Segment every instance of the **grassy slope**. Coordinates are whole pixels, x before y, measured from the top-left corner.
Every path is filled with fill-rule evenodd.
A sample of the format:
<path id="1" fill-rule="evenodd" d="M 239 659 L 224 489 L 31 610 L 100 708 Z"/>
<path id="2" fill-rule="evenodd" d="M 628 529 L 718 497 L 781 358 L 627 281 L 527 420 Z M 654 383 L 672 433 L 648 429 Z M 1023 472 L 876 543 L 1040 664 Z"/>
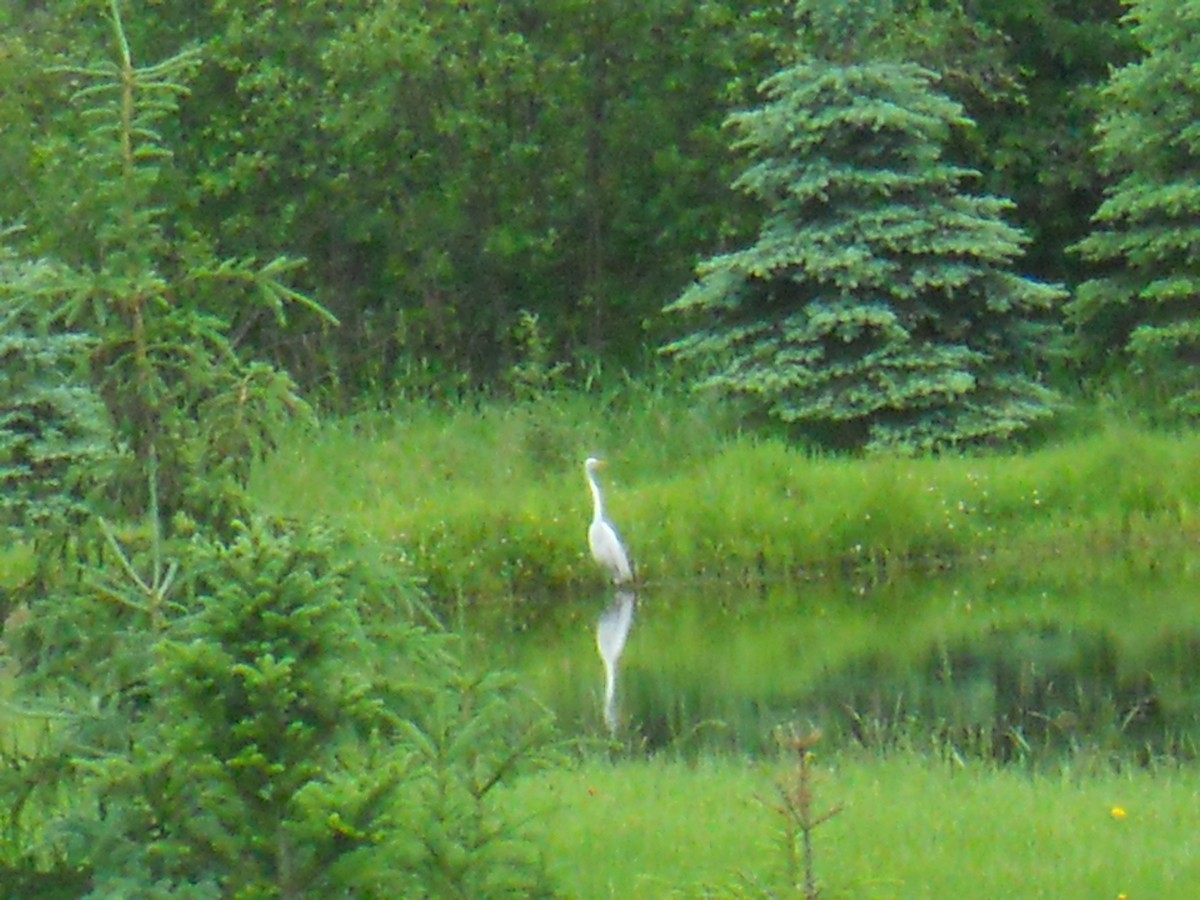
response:
<path id="1" fill-rule="evenodd" d="M 1195 812 L 1200 804 L 1200 774 L 1193 770 L 1146 773 L 1038 776 L 980 765 L 960 768 L 900 753 L 891 757 L 843 757 L 823 764 L 816 802 L 819 809 L 845 803 L 844 811 L 816 832 L 816 869 L 826 897 L 918 898 L 981 897 L 1032 898 L 1119 897 L 1191 898 L 1200 879 L 1200 839 Z M 778 817 L 761 802 L 776 797 L 771 769 L 712 759 L 696 766 L 650 760 L 590 764 L 521 781 L 512 789 L 514 805 L 538 818 L 561 888 L 573 897 L 778 896 L 783 865 Z"/>
<path id="2" fill-rule="evenodd" d="M 1083 436 L 1033 451 L 919 459 L 814 457 L 777 440 L 722 436 L 711 410 L 686 406 L 685 399 L 633 388 L 618 404 L 579 394 L 531 405 L 435 410 L 419 406 L 330 423 L 312 434 L 297 434 L 257 473 L 253 490 L 267 508 L 299 519 L 327 514 L 359 533 L 402 548 L 438 597 L 520 596 L 600 585 L 600 575 L 586 556 L 585 530 L 591 509 L 580 463 L 592 451 L 609 456 L 609 506 L 647 580 L 705 576 L 729 579 L 783 578 L 869 563 L 1006 555 L 1026 566 L 1041 554 L 1099 553 L 1199 538 L 1200 434 L 1155 434 L 1120 423 L 1090 429 Z"/>

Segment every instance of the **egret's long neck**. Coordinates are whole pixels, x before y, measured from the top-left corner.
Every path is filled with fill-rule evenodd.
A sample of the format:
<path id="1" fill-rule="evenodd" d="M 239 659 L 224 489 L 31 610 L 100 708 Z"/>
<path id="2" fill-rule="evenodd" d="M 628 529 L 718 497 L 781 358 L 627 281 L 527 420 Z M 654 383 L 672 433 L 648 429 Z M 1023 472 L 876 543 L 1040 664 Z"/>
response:
<path id="1" fill-rule="evenodd" d="M 587 471 L 587 477 L 592 494 L 594 503 L 593 521 L 598 521 L 602 519 L 604 515 L 604 503 L 601 489 L 595 477 L 591 471 Z"/>

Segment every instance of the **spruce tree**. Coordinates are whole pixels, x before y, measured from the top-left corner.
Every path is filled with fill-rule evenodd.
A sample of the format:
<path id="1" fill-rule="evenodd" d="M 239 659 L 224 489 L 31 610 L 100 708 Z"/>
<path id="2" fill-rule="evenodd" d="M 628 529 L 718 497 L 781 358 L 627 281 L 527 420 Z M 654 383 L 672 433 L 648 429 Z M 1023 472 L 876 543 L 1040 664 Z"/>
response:
<path id="1" fill-rule="evenodd" d="M 943 158 L 943 148 L 954 129 L 972 126 L 959 104 L 935 91 L 932 71 L 898 62 L 849 63 L 808 58 L 765 81 L 763 106 L 731 115 L 726 123 L 737 135 L 734 147 L 749 154 L 752 163 L 733 185 L 766 208 L 758 239 L 751 247 L 711 257 L 698 268 L 699 279 L 665 309 L 689 320 L 691 332 L 663 348 L 669 356 L 712 366 L 700 384 L 751 401 L 753 405 L 825 445 L 914 451 L 1007 438 L 1052 413 L 1054 396 L 1032 372 L 1043 327 L 1036 324 L 1065 294 L 1060 288 L 1028 280 L 1009 271 L 1027 238 L 1003 220 L 1012 203 L 967 190 L 977 173 Z"/>
<path id="2" fill-rule="evenodd" d="M 282 421 L 307 409 L 287 374 L 263 363 L 241 358 L 235 337 L 237 321 L 283 321 L 290 309 L 302 305 L 335 322 L 323 308 L 290 288 L 286 279 L 302 262 L 282 256 L 263 262 L 251 254 L 240 257 L 217 256 L 210 238 L 192 231 L 168 205 L 174 157 L 158 129 L 175 114 L 201 59 L 195 47 L 149 65 L 136 64 L 117 0 L 109 0 L 108 11 L 115 52 L 113 60 L 52 69 L 70 80 L 81 137 L 56 186 L 76 197 L 72 221 L 43 226 L 47 233 L 30 235 L 29 246 L 54 248 L 55 257 L 36 307 L 36 325 L 43 334 L 74 332 L 89 335 L 86 358 L 91 385 L 105 405 L 123 454 L 106 487 L 123 514 L 138 518 L 149 508 L 149 482 L 155 480 L 160 511 L 168 522 L 180 511 L 201 522 L 224 525 L 246 512 L 244 485 L 254 458 L 269 448 Z"/>
<path id="3" fill-rule="evenodd" d="M 1133 0 L 1127 19 L 1146 56 L 1116 71 L 1101 95 L 1104 107 L 1097 148 L 1101 170 L 1113 180 L 1093 220 L 1097 229 L 1075 247 L 1086 260 L 1100 265 L 1104 274 L 1082 284 L 1067 311 L 1089 351 L 1096 355 L 1117 349 L 1139 374 L 1151 376 L 1169 391 L 1177 410 L 1192 415 L 1200 413 L 1200 394 L 1190 367 L 1200 359 L 1200 180 L 1200 22 L 1200 3 L 1175 0 Z"/>
<path id="4" fill-rule="evenodd" d="M 54 267 L 45 261 L 29 262 L 15 258 L 6 247 L 0 245 L 0 536 L 51 544 L 61 549 L 72 533 L 92 511 L 88 498 L 94 491 L 100 464 L 112 456 L 111 431 L 102 403 L 88 383 L 79 363 L 92 341 L 85 335 L 71 332 L 46 333 L 37 328 L 36 306 L 46 298 L 41 287 L 54 279 Z M 37 560 L 43 566 L 50 566 L 53 558 L 48 546 L 40 546 Z"/>

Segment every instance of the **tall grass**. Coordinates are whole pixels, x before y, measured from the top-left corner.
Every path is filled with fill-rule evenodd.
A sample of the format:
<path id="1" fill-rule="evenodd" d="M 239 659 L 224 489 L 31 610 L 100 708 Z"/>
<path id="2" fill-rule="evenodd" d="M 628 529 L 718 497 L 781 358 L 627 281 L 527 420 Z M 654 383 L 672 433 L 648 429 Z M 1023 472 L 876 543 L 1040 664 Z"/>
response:
<path id="1" fill-rule="evenodd" d="M 621 529 L 645 579 L 656 582 L 700 576 L 732 581 L 787 579 L 834 571 L 919 564 L 936 565 L 1007 554 L 1016 560 L 1194 541 L 1199 536 L 1200 434 L 1153 432 L 1115 416 L 1033 451 L 988 452 L 915 459 L 826 457 L 793 446 L 781 438 L 740 434 L 720 412 L 674 390 L 628 384 L 607 394 L 549 394 L 539 402 L 465 404 L 455 407 L 414 404 L 329 422 L 313 431 L 296 431 L 256 473 L 252 487 L 265 508 L 300 518 L 330 516 L 366 537 L 394 545 L 427 577 L 434 597 L 463 600 L 504 596 L 528 597 L 601 585 L 603 577 L 586 556 L 585 531 L 591 508 L 580 464 L 588 453 L 606 456 L 610 513 Z"/>
<path id="2" fill-rule="evenodd" d="M 845 804 L 845 810 L 815 833 L 814 859 L 823 897 L 892 898 L 936 897 L 1079 898 L 1153 897 L 1162 900 L 1191 898 L 1200 879 L 1200 838 L 1196 826 L 1200 776 L 1195 770 L 1104 772 L 1081 777 L 1069 769 L 1037 775 L 983 764 L 956 765 L 925 755 L 898 753 L 885 756 L 844 754 L 818 759 L 817 805 Z M 780 765 L 709 758 L 694 766 L 667 760 L 596 762 L 523 780 L 511 788 L 511 803 L 536 818 L 564 894 L 582 898 L 740 897 L 787 896 L 780 818 L 762 802 L 773 798 Z"/>

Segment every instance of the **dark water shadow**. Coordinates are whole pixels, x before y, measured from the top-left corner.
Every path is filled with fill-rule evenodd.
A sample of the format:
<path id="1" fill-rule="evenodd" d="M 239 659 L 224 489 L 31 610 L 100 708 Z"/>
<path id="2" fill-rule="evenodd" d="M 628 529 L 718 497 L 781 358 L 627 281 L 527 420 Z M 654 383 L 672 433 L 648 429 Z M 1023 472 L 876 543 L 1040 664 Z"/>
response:
<path id="1" fill-rule="evenodd" d="M 792 722 L 819 727 L 833 744 L 880 745 L 927 744 L 999 760 L 1052 759 L 1066 752 L 1142 762 L 1200 759 L 1200 618 L 1195 613 L 1195 570 L 1188 560 L 1163 559 L 1150 569 L 1119 562 L 1022 571 L 1000 580 L 986 570 L 961 576 L 900 580 L 868 592 L 832 583 L 803 585 L 765 597 L 731 586 L 723 591 L 655 590 L 652 616 L 639 615 L 639 636 L 625 660 L 620 701 L 624 730 L 645 750 L 723 749 L 752 754 L 774 750 L 773 733 Z"/>
<path id="2" fill-rule="evenodd" d="M 987 567 L 928 576 L 899 577 L 868 588 L 834 578 L 780 585 L 765 592 L 747 586 L 696 581 L 651 584 L 638 590 L 531 599 L 516 615 L 497 618 L 481 645 L 496 664 L 512 666 L 557 716 L 565 734 L 594 734 L 601 718 L 609 733 L 644 751 L 774 753 L 776 730 L 791 723 L 821 728 L 829 746 L 923 743 L 1001 759 L 1048 758 L 1065 751 L 1128 759 L 1200 759 L 1200 616 L 1195 600 L 1200 557 L 1156 555 L 1151 566 L 1122 558 L 1072 559 L 1016 569 Z"/>

